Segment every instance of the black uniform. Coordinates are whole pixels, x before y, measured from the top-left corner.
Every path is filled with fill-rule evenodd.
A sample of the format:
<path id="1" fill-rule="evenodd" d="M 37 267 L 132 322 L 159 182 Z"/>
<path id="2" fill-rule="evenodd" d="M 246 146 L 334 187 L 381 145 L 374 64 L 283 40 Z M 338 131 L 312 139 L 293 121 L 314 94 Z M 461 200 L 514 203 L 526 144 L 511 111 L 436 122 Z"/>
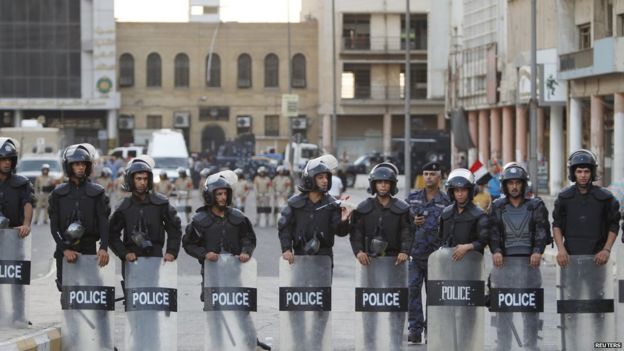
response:
<path id="1" fill-rule="evenodd" d="M 350 239 L 352 248 L 355 255 L 360 251 L 367 253 L 370 251 L 370 243 L 373 237 L 379 236 L 389 243 L 385 251 L 386 256 L 396 256 L 400 253 L 410 254 L 413 239 L 410 233 L 410 226 L 409 205 L 400 199 L 393 198 L 387 208 L 380 204 L 375 197 L 370 197 L 359 204 L 352 217 L 352 226 Z"/>
<path id="2" fill-rule="evenodd" d="M 202 265 L 208 252 L 214 252 L 218 254 L 225 253 L 230 253 L 234 255 L 239 255 L 245 253 L 251 256 L 256 246 L 256 235 L 249 220 L 240 210 L 232 208 L 227 208 L 224 217 L 220 217 L 213 213 L 208 205 L 198 209 L 192 219 L 191 223 L 186 227 L 185 234 L 182 240 L 184 250 L 190 255 L 198 259 Z"/>
<path id="3" fill-rule="evenodd" d="M 0 181 L 0 210 L 5 217 L 10 221 L 9 226 L 12 228 L 22 226 L 24 219 L 24 207 L 27 203 L 34 204 L 34 191 L 32 185 L 27 178 L 19 175 L 12 174 L 4 181 Z"/>
<path id="4" fill-rule="evenodd" d="M 62 270 L 63 252 L 67 249 L 73 250 L 83 254 L 96 254 L 96 242 L 100 240 L 100 250 L 107 250 L 109 243 L 109 234 L 108 217 L 110 210 L 104 187 L 86 180 L 81 182 L 77 185 L 72 182 L 63 183 L 53 190 L 49 199 L 49 213 L 51 233 L 56 243 L 56 250 L 54 254 L 57 266 L 57 282 L 59 289 L 62 284 Z M 77 243 L 71 244 L 65 239 L 64 234 L 69 225 L 78 220 L 86 230 Z"/>
<path id="5" fill-rule="evenodd" d="M 301 193 L 291 197 L 288 201 L 288 205 L 283 208 L 278 225 L 278 231 L 282 252 L 290 250 L 296 255 L 305 255 L 304 247 L 306 243 L 316 235 L 320 242 L 320 247 L 317 255 L 324 255 L 333 256 L 334 235 L 345 236 L 348 234 L 348 223 L 341 221 L 341 210 L 339 204 L 334 197 L 328 194 L 324 194 L 320 201 L 316 203 L 310 201 L 307 193 Z"/>
<path id="6" fill-rule="evenodd" d="M 483 254 L 485 246 L 487 245 L 489 234 L 488 220 L 485 212 L 471 202 L 467 202 L 462 213 L 458 213 L 456 204 L 447 206 L 442 213 L 440 221 L 439 234 L 439 238 L 442 246 L 453 247 L 460 244 L 468 244 L 472 243 L 474 246 L 474 250 Z"/>
<path id="7" fill-rule="evenodd" d="M 166 252 L 177 257 L 180 248 L 181 232 L 181 222 L 174 207 L 170 205 L 168 199 L 160 193 L 149 192 L 143 202 L 134 195 L 124 199 L 114 212 L 110 220 L 110 231 L 111 249 L 123 262 L 128 253 L 133 253 L 138 257 L 162 257 L 166 242 Z M 147 235 L 153 247 L 147 250 L 139 247 L 132 239 L 131 235 L 137 228 L 141 228 Z M 165 230 L 168 236 L 165 240 Z M 122 230 L 124 235 L 122 240 Z"/>

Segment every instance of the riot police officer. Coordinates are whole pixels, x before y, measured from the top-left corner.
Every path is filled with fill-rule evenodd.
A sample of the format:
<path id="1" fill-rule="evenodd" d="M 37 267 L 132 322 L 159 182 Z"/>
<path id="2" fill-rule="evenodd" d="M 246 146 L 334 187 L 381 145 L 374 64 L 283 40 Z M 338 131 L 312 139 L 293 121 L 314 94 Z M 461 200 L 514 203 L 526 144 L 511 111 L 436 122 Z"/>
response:
<path id="1" fill-rule="evenodd" d="M 238 178 L 237 182 L 233 186 L 233 202 L 235 207 L 244 212 L 245 212 L 245 203 L 251 187 L 248 181 L 245 177 L 243 170 L 237 167 L 234 171 Z"/>
<path id="2" fill-rule="evenodd" d="M 337 160 L 331 155 L 326 155 L 309 161 L 302 173 L 301 183 L 298 187 L 300 193 L 291 197 L 286 205 L 282 210 L 278 225 L 278 231 L 282 253 L 282 258 L 292 264 L 296 255 L 327 255 L 333 258 L 334 235 L 347 236 L 349 228 L 347 220 L 349 214 L 346 208 L 340 206 L 339 202 L 327 193 L 331 186 L 331 170 L 337 166 Z"/>
<path id="3" fill-rule="evenodd" d="M 408 322 L 408 343 L 422 343 L 422 332 L 426 330 L 426 324 L 422 301 L 422 285 L 427 281 L 427 261 L 430 254 L 438 248 L 437 243 L 438 224 L 442 212 L 451 202 L 447 194 L 440 191 L 439 186 L 441 176 L 439 163 L 432 161 L 422 166 L 422 172 L 425 188 L 410 193 L 406 201 L 410 206 L 410 213 L 414 218 L 412 225 L 412 232 L 414 236 L 414 241 L 410 255 L 409 274 L 409 289 L 410 287 Z"/>
<path id="4" fill-rule="evenodd" d="M 175 180 L 174 185 L 176 196 L 177 202 L 180 209 L 184 209 L 186 220 L 188 223 L 190 220 L 190 207 L 191 191 L 193 188 L 192 180 L 187 174 L 186 169 L 181 167 L 177 169 L 179 177 Z"/>
<path id="5" fill-rule="evenodd" d="M 592 184 L 596 179 L 597 162 L 595 156 L 589 150 L 581 149 L 570 154 L 568 161 L 568 178 L 573 184 L 561 190 L 556 199 L 553 214 L 553 236 L 558 249 L 557 262 L 562 267 L 567 266 L 569 259 L 568 255 L 594 255 L 594 262 L 598 265 L 603 265 L 608 262 L 612 247 L 618 234 L 620 217 L 619 204 L 608 189 Z"/>
<path id="6" fill-rule="evenodd" d="M 271 199 L 273 196 L 274 189 L 272 180 L 268 175 L 267 170 L 265 166 L 260 166 L 257 171 L 257 175 L 254 177 L 253 182 L 254 191 L 256 196 L 257 214 L 256 222 L 260 227 L 264 227 L 268 225 L 272 225 L 271 214 Z"/>
<path id="7" fill-rule="evenodd" d="M 154 185 L 154 191 L 162 194 L 166 196 L 166 197 L 170 197 L 171 193 L 173 190 L 173 186 L 168 178 L 166 171 L 162 170 L 159 175 L 159 181 L 155 184 Z"/>
<path id="8" fill-rule="evenodd" d="M 504 166 L 500 179 L 505 196 L 494 201 L 490 218 L 491 226 L 489 243 L 492 254 L 493 266 L 501 268 L 505 263 L 505 257 L 524 257 L 528 262 L 522 267 L 527 267 L 525 271 L 518 271 L 518 276 L 510 278 L 527 287 L 541 287 L 541 275 L 537 269 L 529 271 L 528 267 L 536 268 L 540 266 L 541 258 L 550 237 L 550 229 L 548 219 L 548 211 L 540 198 L 526 198 L 528 187 L 528 174 L 518 163 L 510 163 Z M 499 313 L 497 327 L 498 350 L 507 350 L 511 349 L 512 313 Z M 523 313 L 524 327 L 524 340 L 523 345 L 528 348 L 537 348 L 538 318 L 538 313 Z M 510 277 L 498 277 L 502 271 L 494 269 L 491 279 L 494 284 L 507 281 Z"/>
<path id="9" fill-rule="evenodd" d="M 43 220 L 43 224 L 48 224 L 48 217 L 47 217 L 49 197 L 50 192 L 54 189 L 55 185 L 55 180 L 49 174 L 50 167 L 48 163 L 41 165 L 41 174 L 36 178 L 34 187 L 36 200 L 36 207 L 34 215 L 34 221 L 35 223 L 39 222 L 39 218 L 42 211 L 44 218 Z"/>
<path id="10" fill-rule="evenodd" d="M 484 249 L 487 244 L 489 236 L 488 220 L 485 212 L 473 204 L 472 200 L 475 186 L 474 180 L 474 176 L 468 169 L 458 168 L 451 172 L 446 183 L 447 194 L 453 203 L 444 209 L 441 216 L 438 238 L 443 246 L 450 247 L 454 247 L 452 258 L 455 262 L 461 260 L 466 253 L 473 250 L 483 253 Z"/>
<path id="11" fill-rule="evenodd" d="M 94 160 L 90 150 L 93 146 L 86 144 L 78 144 L 67 147 L 62 156 L 63 169 L 69 180 L 55 188 L 52 192 L 49 199 L 49 213 L 51 233 L 56 243 L 55 257 L 57 270 L 57 286 L 60 292 L 62 284 L 62 263 L 64 258 L 68 263 L 74 263 L 78 258 L 78 254 L 96 254 L 96 242 L 100 239 L 100 246 L 97 252 L 99 266 L 105 266 L 109 259 L 108 252 L 109 236 L 108 217 L 110 210 L 104 187 L 90 181 L 87 175 L 91 174 Z"/>
<path id="12" fill-rule="evenodd" d="M 279 212 L 282 207 L 287 203 L 288 199 L 291 194 L 292 182 L 293 184 L 292 178 L 286 174 L 286 170 L 285 166 L 281 165 L 276 168 L 277 175 L 273 178 L 274 192 L 274 212 L 276 217 L 279 216 Z M 276 218 L 276 223 L 278 218 Z"/>
<path id="13" fill-rule="evenodd" d="M 163 195 L 153 191 L 153 174 L 151 166 L 146 160 L 135 158 L 126 168 L 124 178 L 126 191 L 131 192 L 131 196 L 124 199 L 114 212 L 110 220 L 110 233 L 111 247 L 114 253 L 123 261 L 134 262 L 138 257 L 164 257 L 164 262 L 171 262 L 176 259 L 180 248 L 181 232 L 181 222 L 174 207 L 170 205 L 168 199 Z"/>
<path id="14" fill-rule="evenodd" d="M 25 237 L 30 234 L 33 214 L 33 205 L 34 201 L 32 185 L 26 177 L 14 174 L 18 159 L 18 154 L 15 142 L 12 138 L 0 138 L 0 213 L 4 218 L 8 219 L 8 223 L 4 223 L 5 228 L 16 228 L 20 237 Z"/>

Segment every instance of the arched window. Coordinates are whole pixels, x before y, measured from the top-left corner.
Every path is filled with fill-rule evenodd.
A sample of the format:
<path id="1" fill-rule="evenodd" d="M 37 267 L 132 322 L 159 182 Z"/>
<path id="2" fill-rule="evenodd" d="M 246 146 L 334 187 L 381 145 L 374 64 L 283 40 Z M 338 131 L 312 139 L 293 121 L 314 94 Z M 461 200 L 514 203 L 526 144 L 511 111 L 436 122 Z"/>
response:
<path id="1" fill-rule="evenodd" d="M 213 53 L 206 56 L 206 70 L 207 74 L 206 79 L 206 85 L 209 87 L 221 87 L 221 63 L 220 58 L 218 54 Z"/>
<path id="2" fill-rule="evenodd" d="M 238 59 L 238 80 L 237 80 L 239 88 L 248 88 L 252 87 L 252 74 L 251 57 L 247 54 L 241 54 Z"/>
<path id="3" fill-rule="evenodd" d="M 147 58 L 147 87 L 160 87 L 162 84 L 162 64 L 160 55 L 156 53 L 150 53 Z"/>
<path id="4" fill-rule="evenodd" d="M 268 54 L 265 58 L 264 62 L 265 76 L 265 84 L 264 82 L 265 87 L 279 87 L 279 73 L 278 75 L 279 67 L 279 60 L 276 54 Z"/>
<path id="5" fill-rule="evenodd" d="M 119 73 L 119 87 L 132 87 L 134 84 L 134 59 L 132 55 L 128 53 L 125 53 L 120 56 L 119 63 L 120 70 Z"/>
<path id="6" fill-rule="evenodd" d="M 189 71 L 190 69 L 189 58 L 185 53 L 180 53 L 175 56 L 174 62 L 174 87 L 189 87 L 189 78 L 190 74 Z"/>
<path id="7" fill-rule="evenodd" d="M 292 64 L 291 69 L 292 67 L 291 88 L 306 88 L 306 60 L 304 54 L 297 54 L 293 56 L 291 64 Z"/>

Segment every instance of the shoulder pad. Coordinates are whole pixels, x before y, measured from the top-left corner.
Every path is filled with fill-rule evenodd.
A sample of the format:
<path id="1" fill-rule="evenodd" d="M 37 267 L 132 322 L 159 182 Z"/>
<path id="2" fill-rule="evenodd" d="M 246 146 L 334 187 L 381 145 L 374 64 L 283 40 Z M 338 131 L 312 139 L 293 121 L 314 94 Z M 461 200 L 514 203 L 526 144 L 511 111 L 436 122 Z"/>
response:
<path id="1" fill-rule="evenodd" d="M 239 225 L 244 222 L 246 218 L 243 212 L 235 208 L 232 208 L 229 213 L 228 219 L 232 225 Z"/>
<path id="2" fill-rule="evenodd" d="M 60 196 L 64 196 L 68 195 L 71 189 L 69 183 L 63 183 L 59 185 L 53 190 L 53 194 L 54 193 Z"/>
<path id="3" fill-rule="evenodd" d="M 116 211 L 123 210 L 124 210 L 130 207 L 132 200 L 131 202 L 131 198 L 127 197 L 125 197 L 117 207 Z"/>
<path id="4" fill-rule="evenodd" d="M 103 193 L 104 193 L 105 189 L 100 185 L 96 183 L 88 182 L 85 185 L 86 189 L 85 190 L 86 194 L 90 197 L 94 197 L 98 196 Z"/>
<path id="5" fill-rule="evenodd" d="M 595 186 L 596 187 L 592 187 L 591 193 L 597 200 L 602 201 L 610 200 L 613 196 L 613 195 L 608 189 L 603 187 Z"/>
<path id="6" fill-rule="evenodd" d="M 572 198 L 576 192 L 575 185 L 571 185 L 561 190 L 558 196 L 558 197 L 565 198 L 565 199 Z"/>
<path id="7" fill-rule="evenodd" d="M 155 205 L 164 205 L 169 203 L 169 202 L 168 198 L 164 195 L 156 192 L 150 192 L 149 195 L 150 202 Z"/>
<path id="8" fill-rule="evenodd" d="M 506 197 L 502 197 L 497 199 L 492 202 L 492 207 L 495 208 L 502 208 L 508 203 L 508 199 Z"/>
<path id="9" fill-rule="evenodd" d="M 373 208 L 372 198 L 369 198 L 359 203 L 355 211 L 363 215 L 369 213 Z"/>
<path id="10" fill-rule="evenodd" d="M 453 215 L 454 209 L 454 205 L 452 204 L 446 207 L 445 207 L 441 215 L 442 220 L 443 219 L 447 219 L 449 218 Z"/>
<path id="11" fill-rule="evenodd" d="M 293 195 L 288 201 L 288 205 L 294 208 L 302 208 L 305 204 L 306 199 L 307 195 L 305 194 L 296 194 L 298 195 Z"/>
<path id="12" fill-rule="evenodd" d="M 400 199 L 396 198 L 394 198 L 391 204 L 390 209 L 394 214 L 401 215 L 407 213 L 409 210 L 409 206 L 407 203 Z"/>
<path id="13" fill-rule="evenodd" d="M 23 176 L 14 174 L 10 177 L 10 181 L 9 183 L 11 187 L 15 188 L 23 186 L 29 183 L 29 179 Z"/>
<path id="14" fill-rule="evenodd" d="M 192 220 L 193 223 L 196 224 L 201 227 L 207 227 L 211 225 L 212 223 L 212 219 L 210 215 L 207 211 L 198 211 L 193 215 Z"/>
<path id="15" fill-rule="evenodd" d="M 485 213 L 480 207 L 476 206 L 471 206 L 468 211 L 469 214 L 475 218 L 477 218 L 483 215 L 485 215 Z"/>
<path id="16" fill-rule="evenodd" d="M 536 198 L 529 199 L 527 200 L 527 204 L 531 210 L 533 210 L 541 206 L 545 206 L 545 205 L 542 199 L 538 197 L 534 197 Z"/>

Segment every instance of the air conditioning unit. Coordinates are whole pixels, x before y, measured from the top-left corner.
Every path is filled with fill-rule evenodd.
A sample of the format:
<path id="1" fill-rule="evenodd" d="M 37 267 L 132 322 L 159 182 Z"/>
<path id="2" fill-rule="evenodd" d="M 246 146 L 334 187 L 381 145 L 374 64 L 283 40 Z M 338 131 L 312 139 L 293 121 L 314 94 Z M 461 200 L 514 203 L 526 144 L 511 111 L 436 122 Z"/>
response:
<path id="1" fill-rule="evenodd" d="M 250 128 L 251 126 L 251 116 L 241 116 L 237 117 L 237 128 Z"/>
<path id="2" fill-rule="evenodd" d="M 189 128 L 190 126 L 190 112 L 174 112 L 173 125 L 173 127 L 178 128 Z"/>
<path id="3" fill-rule="evenodd" d="M 123 130 L 130 130 L 135 128 L 135 125 L 134 116 L 131 116 L 123 115 L 119 117 L 118 122 L 118 129 Z"/>
<path id="4" fill-rule="evenodd" d="M 291 123 L 292 129 L 298 130 L 297 129 L 299 129 L 299 130 L 306 129 L 307 127 L 307 118 L 305 117 L 298 117 L 292 119 L 292 125 Z"/>

